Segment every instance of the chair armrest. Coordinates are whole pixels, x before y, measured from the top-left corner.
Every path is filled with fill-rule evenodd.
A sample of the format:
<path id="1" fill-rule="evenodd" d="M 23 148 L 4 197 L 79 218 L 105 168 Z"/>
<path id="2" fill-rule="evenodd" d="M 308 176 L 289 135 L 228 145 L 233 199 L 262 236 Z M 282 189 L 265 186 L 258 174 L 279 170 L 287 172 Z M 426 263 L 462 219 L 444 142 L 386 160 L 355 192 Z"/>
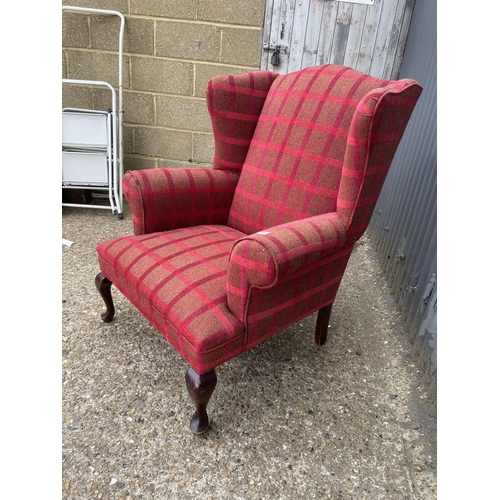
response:
<path id="1" fill-rule="evenodd" d="M 204 168 L 190 168 L 170 169 L 162 168 L 159 169 L 127 171 L 123 179 L 123 188 L 124 194 L 131 207 L 134 232 L 135 235 L 144 234 L 203 224 L 226 224 L 235 189 L 240 175 L 234 172 Z"/>
<path id="2" fill-rule="evenodd" d="M 232 312 L 241 319 L 244 314 L 246 301 L 251 287 L 270 288 L 302 267 L 313 265 L 316 261 L 334 253 L 338 249 L 343 246 L 346 240 L 346 232 L 343 224 L 336 213 L 330 213 L 299 220 L 276 226 L 241 239 L 236 242 L 230 255 L 228 274 L 228 305 Z"/>

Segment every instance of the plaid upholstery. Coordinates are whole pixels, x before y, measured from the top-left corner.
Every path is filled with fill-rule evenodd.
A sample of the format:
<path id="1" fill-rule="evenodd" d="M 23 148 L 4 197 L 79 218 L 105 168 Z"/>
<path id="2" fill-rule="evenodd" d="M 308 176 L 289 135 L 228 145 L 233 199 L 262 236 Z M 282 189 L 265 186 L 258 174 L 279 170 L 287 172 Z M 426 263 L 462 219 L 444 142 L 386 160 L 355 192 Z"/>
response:
<path id="1" fill-rule="evenodd" d="M 230 169 L 240 171 L 246 157 L 250 143 L 269 89 L 277 74 L 267 71 L 258 71 L 239 75 L 217 76 L 209 82 L 206 93 L 208 109 L 211 117 L 215 144 L 215 148 L 213 168 Z"/>
<path id="2" fill-rule="evenodd" d="M 393 82 L 376 79 L 346 67 L 331 65 L 325 65 L 278 76 L 271 86 L 249 149 L 236 190 L 228 221 L 230 226 L 249 234 L 289 221 L 336 211 L 341 179 L 344 174 L 344 160 L 353 117 L 363 112 L 367 102 L 380 98 L 385 87 L 393 88 Z M 362 175 L 362 165 L 353 165 L 354 175 Z M 412 85 L 407 81 L 402 81 L 399 86 Z M 371 97 L 363 102 L 368 93 Z M 363 106 L 358 108 L 362 100 Z"/>
<path id="3" fill-rule="evenodd" d="M 253 287 L 266 288 L 273 287 L 301 268 L 315 267 L 316 263 L 326 256 L 331 255 L 345 243 L 345 228 L 336 214 L 325 214 L 277 226 L 241 239 L 236 243 L 231 253 L 228 274 L 228 304 L 231 311 L 242 321 L 246 323 L 246 307 L 249 302 L 250 291 Z"/>
<path id="4" fill-rule="evenodd" d="M 214 78 L 207 87 L 207 102 L 214 130 L 215 152 L 213 169 L 164 169 L 128 172 L 124 178 L 124 192 L 133 210 L 134 235 L 106 241 L 97 246 L 101 270 L 176 348 L 200 375 L 254 346 L 284 328 L 333 302 L 354 244 L 366 229 L 389 167 L 422 88 L 413 80 L 388 81 L 376 79 L 343 66 L 325 65 L 283 75 L 263 71 Z"/>
<path id="5" fill-rule="evenodd" d="M 227 307 L 226 277 L 230 251 L 235 241 L 244 235 L 226 226 L 212 225 L 187 228 L 136 236 L 127 236 L 105 241 L 96 246 L 101 270 L 113 283 L 167 339 L 191 365 L 200 374 L 210 371 L 216 366 L 242 352 L 244 341 L 245 326 L 234 317 Z"/>
<path id="6" fill-rule="evenodd" d="M 276 283 L 273 287 L 266 288 L 254 287 L 248 297 L 245 321 L 246 329 L 244 350 L 248 350 L 290 325 L 313 313 L 323 307 L 332 303 L 335 297 L 353 247 L 347 247 L 336 252 L 332 255 L 318 260 L 297 270 Z"/>
<path id="7" fill-rule="evenodd" d="M 367 228 L 390 166 L 409 119 L 422 91 L 420 85 L 410 80 L 402 80 L 371 91 L 362 99 L 353 118 L 347 143 L 337 207 L 339 215 L 348 229 L 348 244 L 352 244 L 359 239 Z"/>
<path id="8" fill-rule="evenodd" d="M 123 179 L 123 188 L 124 194 L 131 207 L 134 232 L 137 235 L 159 231 L 204 224 L 226 224 L 229 210 L 238 180 L 238 174 L 233 172 L 202 168 L 163 169 L 127 171 Z"/>

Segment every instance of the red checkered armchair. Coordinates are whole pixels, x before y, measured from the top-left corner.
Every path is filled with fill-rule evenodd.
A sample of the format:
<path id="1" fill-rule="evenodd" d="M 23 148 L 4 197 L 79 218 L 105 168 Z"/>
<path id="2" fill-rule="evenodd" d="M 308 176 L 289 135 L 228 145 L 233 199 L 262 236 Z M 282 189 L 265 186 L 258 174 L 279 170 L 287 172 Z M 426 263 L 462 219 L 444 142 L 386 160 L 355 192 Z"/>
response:
<path id="1" fill-rule="evenodd" d="M 112 283 L 159 330 L 189 364 L 185 379 L 196 410 L 191 422 L 191 431 L 201 434 L 210 426 L 206 407 L 217 382 L 215 368 L 312 313 L 318 312 L 315 339 L 319 345 L 325 342 L 331 308 L 354 244 L 366 230 L 394 155 L 422 89 L 414 80 L 389 81 L 377 79 L 343 66 L 323 65 L 284 75 L 263 71 L 212 78 L 207 87 L 207 102 L 213 126 L 215 153 L 212 168 L 157 169 L 127 172 L 123 180 L 124 193 L 132 209 L 134 234 L 104 241 L 96 247 L 101 271 L 96 277 L 96 285 L 107 307 L 101 318 L 107 323 L 113 319 Z"/>

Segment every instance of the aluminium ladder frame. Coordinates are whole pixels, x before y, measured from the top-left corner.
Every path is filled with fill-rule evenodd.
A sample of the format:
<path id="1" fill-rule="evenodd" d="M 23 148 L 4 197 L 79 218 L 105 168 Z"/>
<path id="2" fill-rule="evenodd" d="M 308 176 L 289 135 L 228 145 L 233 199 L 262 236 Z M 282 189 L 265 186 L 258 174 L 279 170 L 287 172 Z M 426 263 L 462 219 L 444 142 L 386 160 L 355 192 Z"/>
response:
<path id="1" fill-rule="evenodd" d="M 103 81 L 68 79 L 62 79 L 62 84 L 75 84 L 107 87 L 111 91 L 112 99 L 112 106 L 111 110 L 112 118 L 112 161 L 113 167 L 108 169 L 108 191 L 110 206 L 90 205 L 82 204 L 62 203 L 63 206 L 68 206 L 86 208 L 107 209 L 111 209 L 113 213 L 117 210 L 119 219 L 123 219 L 123 189 L 121 181 L 123 177 L 123 40 L 125 19 L 122 13 L 117 11 L 82 7 L 62 6 L 62 11 L 84 12 L 105 15 L 114 15 L 120 18 L 119 48 L 118 51 L 118 114 L 116 107 L 116 92 L 112 85 Z M 74 185 L 75 189 L 76 188 L 85 186 Z M 115 174 L 110 177 L 110 173 Z M 107 150 L 109 152 L 109 143 Z"/>

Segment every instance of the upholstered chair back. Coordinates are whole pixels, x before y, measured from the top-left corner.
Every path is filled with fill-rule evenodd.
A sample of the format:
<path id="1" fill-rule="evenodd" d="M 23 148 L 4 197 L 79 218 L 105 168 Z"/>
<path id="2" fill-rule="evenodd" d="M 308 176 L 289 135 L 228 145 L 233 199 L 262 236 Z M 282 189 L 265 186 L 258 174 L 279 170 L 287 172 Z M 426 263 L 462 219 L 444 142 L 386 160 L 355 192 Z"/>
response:
<path id="1" fill-rule="evenodd" d="M 325 65 L 285 75 L 260 72 L 251 86 L 261 85 L 261 98 L 255 91 L 249 92 L 249 98 L 254 100 L 253 108 L 262 107 L 260 114 L 255 121 L 239 122 L 255 128 L 250 144 L 241 144 L 241 151 L 249 150 L 244 158 L 240 157 L 236 167 L 241 173 L 229 214 L 228 225 L 248 235 L 279 224 L 321 214 L 338 211 L 347 227 L 354 221 L 357 234 L 362 235 L 373 209 L 369 201 L 370 197 L 376 200 L 391 161 L 421 88 L 412 79 L 394 82 L 377 79 L 342 66 Z M 407 95 L 396 94 L 391 99 L 391 93 L 403 90 L 405 85 L 415 88 Z M 237 155 L 239 145 L 236 140 L 231 146 Z M 400 106 L 405 99 L 410 99 L 407 108 Z M 364 205 L 355 210 L 362 197 Z M 377 130 L 374 136 L 369 136 L 373 127 Z M 365 171 L 368 167 L 372 173 L 365 177 Z M 232 165 L 219 165 L 228 169 Z"/>

